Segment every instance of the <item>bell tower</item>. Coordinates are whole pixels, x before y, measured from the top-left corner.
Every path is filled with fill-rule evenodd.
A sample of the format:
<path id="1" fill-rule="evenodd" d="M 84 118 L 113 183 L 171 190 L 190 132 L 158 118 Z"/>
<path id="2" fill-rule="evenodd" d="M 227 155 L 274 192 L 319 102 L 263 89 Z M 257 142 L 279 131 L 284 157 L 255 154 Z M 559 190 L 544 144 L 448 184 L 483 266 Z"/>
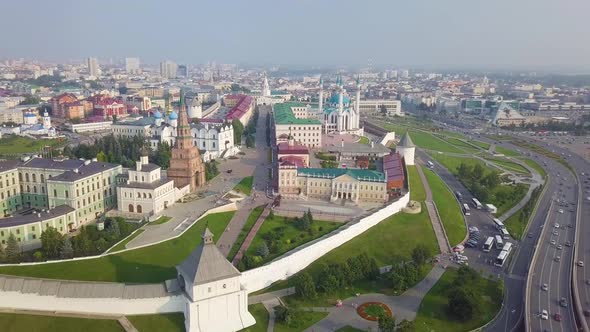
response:
<path id="1" fill-rule="evenodd" d="M 184 96 L 182 90 L 180 96 L 180 109 L 178 118 L 177 135 L 175 145 L 172 149 L 172 156 L 170 162 L 170 166 L 167 172 L 169 178 L 173 180 L 176 187 L 183 187 L 190 184 L 190 191 L 194 192 L 197 188 L 205 185 L 205 169 L 198 148 L 194 146 L 190 126 L 188 120 L 188 116 L 184 102 Z"/>

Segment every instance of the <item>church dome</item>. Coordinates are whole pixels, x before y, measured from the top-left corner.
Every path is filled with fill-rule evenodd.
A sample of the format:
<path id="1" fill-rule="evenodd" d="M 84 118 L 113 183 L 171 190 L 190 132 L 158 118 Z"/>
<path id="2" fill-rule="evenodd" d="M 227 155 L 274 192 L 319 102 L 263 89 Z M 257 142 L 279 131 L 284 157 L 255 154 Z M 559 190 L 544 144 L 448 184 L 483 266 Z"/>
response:
<path id="1" fill-rule="evenodd" d="M 169 117 L 170 120 L 174 120 L 178 119 L 178 115 L 177 113 L 173 111 L 173 112 L 170 113 L 168 117 Z"/>
<path id="2" fill-rule="evenodd" d="M 161 112 L 157 111 L 154 113 L 154 118 L 159 119 L 161 119 L 163 117 Z"/>
<path id="3" fill-rule="evenodd" d="M 36 115 L 32 113 L 29 112 L 25 114 L 25 117 L 36 117 Z"/>
<path id="4" fill-rule="evenodd" d="M 329 101 L 332 104 L 337 104 L 339 103 L 339 99 L 340 93 L 333 94 Z M 343 104 L 349 104 L 350 102 L 350 98 L 345 95 L 343 95 Z"/>

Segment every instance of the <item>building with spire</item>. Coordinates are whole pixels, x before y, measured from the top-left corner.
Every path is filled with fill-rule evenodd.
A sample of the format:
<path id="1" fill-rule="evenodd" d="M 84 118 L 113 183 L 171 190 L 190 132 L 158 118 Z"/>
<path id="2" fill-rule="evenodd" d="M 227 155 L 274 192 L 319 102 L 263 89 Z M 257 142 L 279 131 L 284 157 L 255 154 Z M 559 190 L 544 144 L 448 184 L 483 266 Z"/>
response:
<path id="1" fill-rule="evenodd" d="M 398 154 L 403 158 L 406 165 L 415 165 L 414 158 L 415 160 L 415 146 L 410 137 L 409 133 L 407 131 L 402 137 L 397 145 L 395 149 Z"/>
<path id="2" fill-rule="evenodd" d="M 265 75 L 263 83 L 263 86 L 261 95 L 265 97 L 267 97 L 271 96 L 271 92 L 270 88 L 266 75 Z"/>
<path id="3" fill-rule="evenodd" d="M 318 110 L 322 123 L 322 128 L 324 133 L 354 134 L 359 136 L 363 136 L 363 128 L 360 127 L 360 114 L 359 110 L 360 100 L 360 93 L 361 87 L 360 82 L 357 77 L 356 84 L 356 99 L 354 103 L 351 102 L 351 98 L 345 90 L 341 75 L 337 76 L 336 87 L 332 92 L 330 99 L 328 99 L 324 108 L 323 84 L 323 80 L 320 80 L 320 85 Z"/>
<path id="4" fill-rule="evenodd" d="M 183 92 L 181 90 L 180 103 L 181 107 L 178 119 L 177 136 L 175 141 L 175 145 L 172 149 L 172 156 L 170 162 L 170 166 L 167 172 L 168 178 L 174 180 L 174 186 L 180 188 L 189 185 L 191 193 L 199 187 L 204 186 L 206 182 L 205 177 L 205 169 L 200 154 L 199 149 L 194 145 L 185 105 Z"/>
<path id="5" fill-rule="evenodd" d="M 248 291 L 242 287 L 240 281 L 241 274 L 226 258 L 215 245 L 212 234 L 207 227 L 202 236 L 202 241 L 189 257 L 176 267 L 178 283 L 186 298 L 186 303 L 184 307 L 185 327 L 187 332 L 239 331 L 256 323 L 254 318 L 248 311 Z"/>

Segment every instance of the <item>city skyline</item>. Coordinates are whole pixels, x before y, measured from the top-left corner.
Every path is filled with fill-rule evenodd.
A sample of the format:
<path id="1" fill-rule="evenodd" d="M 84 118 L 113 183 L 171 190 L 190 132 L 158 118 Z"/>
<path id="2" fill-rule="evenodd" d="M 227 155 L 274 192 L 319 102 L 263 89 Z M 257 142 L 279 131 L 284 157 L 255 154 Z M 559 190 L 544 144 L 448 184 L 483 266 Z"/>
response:
<path id="1" fill-rule="evenodd" d="M 245 3 L 230 1 L 200 4 L 178 1 L 170 3 L 135 5 L 110 1 L 98 3 L 70 3 L 66 1 L 35 4 L 36 9 L 31 11 L 27 2 L 12 2 L 5 4 L 6 11 L 11 13 L 0 24 L 5 33 L 0 38 L 0 44 L 11 46 L 2 52 L 3 57 L 30 58 L 52 61 L 66 61 L 71 59 L 140 57 L 143 63 L 154 64 L 167 60 L 190 64 L 214 61 L 253 65 L 320 66 L 324 67 L 382 65 L 394 65 L 414 67 L 463 68 L 493 68 L 588 69 L 590 65 L 586 59 L 590 56 L 590 46 L 579 41 L 578 37 L 590 33 L 590 28 L 579 24 L 584 19 L 583 13 L 590 9 L 590 3 L 581 1 L 561 3 L 544 0 L 512 2 L 502 0 L 482 8 L 480 4 L 464 1 L 449 2 L 426 1 L 404 4 L 381 1 L 368 6 L 349 1 L 323 1 L 318 3 L 306 0 L 290 3 L 288 9 L 266 0 Z M 21 25 L 19 21 L 42 22 L 51 16 L 51 23 Z M 128 15 L 132 12 L 141 12 L 140 16 Z M 104 24 L 108 21 L 121 24 Z"/>

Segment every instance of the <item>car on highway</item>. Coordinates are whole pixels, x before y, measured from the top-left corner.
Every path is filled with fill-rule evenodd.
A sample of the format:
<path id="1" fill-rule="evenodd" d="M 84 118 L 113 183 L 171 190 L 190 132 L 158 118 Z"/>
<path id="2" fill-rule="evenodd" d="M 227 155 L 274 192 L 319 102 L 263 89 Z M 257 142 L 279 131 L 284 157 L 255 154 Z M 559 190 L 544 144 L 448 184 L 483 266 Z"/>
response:
<path id="1" fill-rule="evenodd" d="M 563 209 L 559 209 L 558 212 L 558 213 L 563 214 L 564 210 L 563 212 Z"/>
<path id="2" fill-rule="evenodd" d="M 555 256 L 554 260 L 557 262 L 560 262 L 561 258 L 560 256 Z"/>
<path id="3" fill-rule="evenodd" d="M 561 316 L 559 313 L 555 313 L 553 318 L 554 318 L 555 321 L 560 322 L 561 322 L 562 317 Z"/>
<path id="4" fill-rule="evenodd" d="M 557 231 L 553 231 L 552 234 L 555 236 L 559 236 L 559 233 Z"/>
<path id="5" fill-rule="evenodd" d="M 572 245 L 571 241 L 566 241 L 565 246 L 569 247 L 573 246 Z"/>
<path id="6" fill-rule="evenodd" d="M 541 288 L 543 291 L 547 291 L 548 289 L 548 284 L 544 283 L 541 287 Z"/>
<path id="7" fill-rule="evenodd" d="M 541 319 L 546 320 L 548 320 L 549 316 L 547 310 L 543 309 L 541 313 Z"/>
<path id="8" fill-rule="evenodd" d="M 562 307 L 567 308 L 568 306 L 567 300 L 563 297 L 562 297 L 559 302 L 559 305 Z"/>
<path id="9" fill-rule="evenodd" d="M 562 250 L 563 248 L 563 246 L 561 245 L 557 245 L 557 250 Z"/>
<path id="10" fill-rule="evenodd" d="M 555 245 L 556 244 L 556 240 L 551 240 L 550 243 L 551 245 Z"/>
<path id="11" fill-rule="evenodd" d="M 582 267 L 584 266 L 584 262 L 580 260 L 577 262 L 577 266 Z"/>
<path id="12" fill-rule="evenodd" d="M 559 228 L 560 227 L 559 223 L 555 223 L 554 226 L 554 228 Z"/>
<path id="13" fill-rule="evenodd" d="M 533 233 L 529 232 L 527 235 L 528 238 L 532 238 L 533 237 Z"/>

